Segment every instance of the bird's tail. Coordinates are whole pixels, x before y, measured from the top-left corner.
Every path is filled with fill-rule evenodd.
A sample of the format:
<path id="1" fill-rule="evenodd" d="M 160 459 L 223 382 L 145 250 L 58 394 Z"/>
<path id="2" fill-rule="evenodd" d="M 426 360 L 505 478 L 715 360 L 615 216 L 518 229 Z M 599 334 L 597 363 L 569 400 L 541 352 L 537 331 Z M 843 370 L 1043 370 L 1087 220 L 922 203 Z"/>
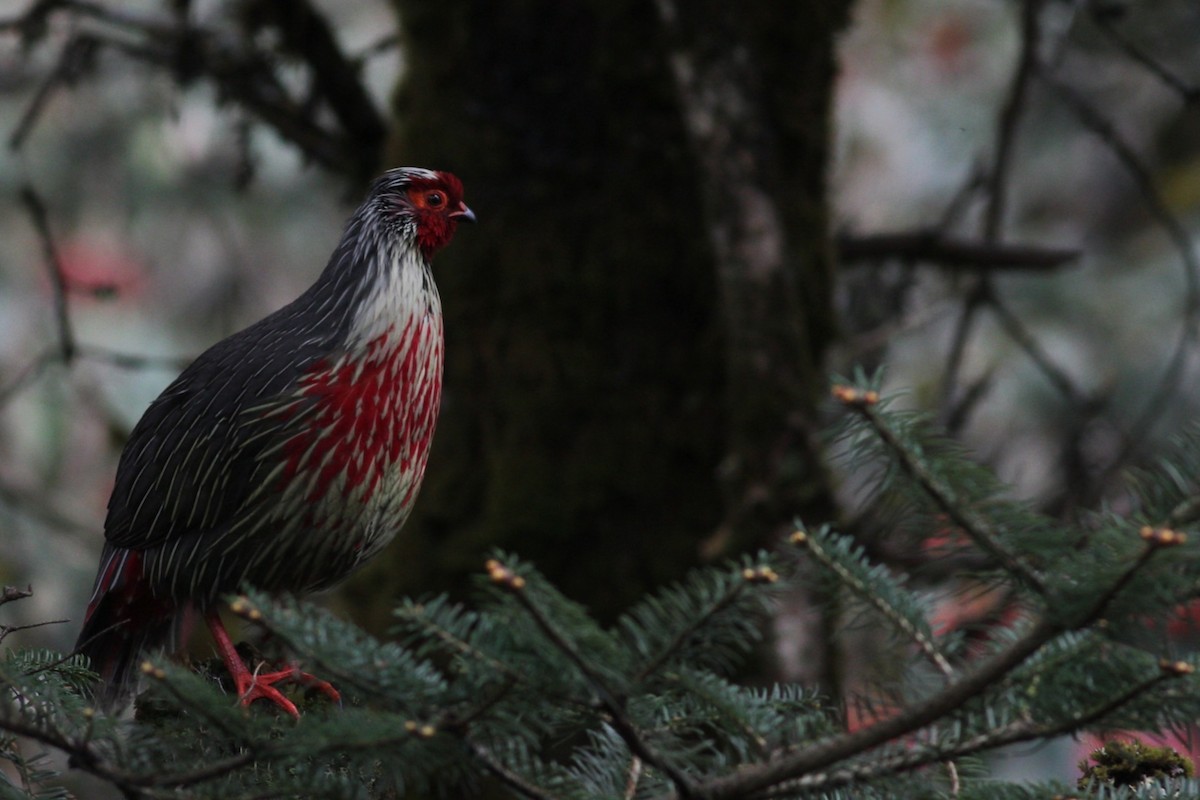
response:
<path id="1" fill-rule="evenodd" d="M 106 545 L 101 560 L 93 593 L 88 605 L 83 626 L 74 650 L 87 656 L 93 669 L 102 679 L 96 689 L 96 701 L 102 708 L 115 709 L 125 704 L 137 690 L 143 652 L 161 649 L 176 650 L 184 614 L 168 601 L 154 596 L 142 577 L 140 552 Z"/>

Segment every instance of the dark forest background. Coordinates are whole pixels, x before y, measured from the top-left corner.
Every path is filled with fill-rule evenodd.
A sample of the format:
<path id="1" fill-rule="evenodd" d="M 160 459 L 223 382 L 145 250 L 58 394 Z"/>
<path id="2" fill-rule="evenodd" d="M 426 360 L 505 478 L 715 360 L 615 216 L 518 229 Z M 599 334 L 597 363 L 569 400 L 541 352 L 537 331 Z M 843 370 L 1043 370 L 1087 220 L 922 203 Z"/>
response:
<path id="1" fill-rule="evenodd" d="M 509 2 L 14 2 L 0 3 L 0 301 L 0 583 L 35 587 L 17 622 L 75 620 L 26 632 L 27 641 L 66 647 L 74 636 L 100 548 L 103 512 L 123 436 L 187 357 L 291 299 L 318 271 L 367 181 L 387 166 L 424 165 L 458 173 L 481 225 L 463 230 L 435 266 L 446 313 L 447 369 L 441 422 L 419 507 L 400 538 L 374 563 L 325 600 L 342 615 L 384 634 L 398 599 L 428 591 L 462 592 L 493 546 L 517 553 L 603 620 L 690 568 L 777 542 L 796 519 L 838 522 L 881 562 L 924 570 L 942 621 L 952 627 L 1004 614 L 1005 604 L 938 559 L 942 530 L 895 532 L 886 510 L 862 503 L 859 477 L 824 435 L 831 375 L 883 368 L 884 387 L 925 410 L 1040 510 L 1065 519 L 1125 500 L 1121 473 L 1155 458 L 1167 438 L 1195 415 L 1200 277 L 1193 240 L 1200 203 L 1200 11 L 1191 2 L 850 0 L 759 2 L 560 0 Z M 817 586 L 789 595 L 761 670 L 847 694 L 879 677 L 881 643 L 867 631 L 831 637 L 847 625 Z"/>

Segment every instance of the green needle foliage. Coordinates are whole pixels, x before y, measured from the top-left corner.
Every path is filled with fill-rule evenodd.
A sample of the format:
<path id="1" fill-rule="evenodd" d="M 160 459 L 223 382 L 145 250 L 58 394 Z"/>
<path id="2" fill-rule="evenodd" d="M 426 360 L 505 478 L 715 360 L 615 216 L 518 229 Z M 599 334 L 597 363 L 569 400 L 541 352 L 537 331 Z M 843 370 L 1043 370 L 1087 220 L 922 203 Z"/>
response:
<path id="1" fill-rule="evenodd" d="M 281 657 L 335 683 L 345 699 L 339 708 L 318 692 L 296 694 L 304 713 L 298 724 L 265 703 L 244 710 L 222 685 L 219 664 L 192 670 L 152 656 L 135 714 L 115 717 L 89 707 L 87 664 L 55 653 L 9 650 L 0 662 L 0 798 L 62 797 L 61 755 L 131 798 L 399 798 L 501 794 L 538 800 L 584 798 L 1116 798 L 1198 796 L 1189 772 L 1137 764 L 1137 748 L 1122 750 L 1121 770 L 1148 777 L 1137 785 L 1113 783 L 1094 770 L 1078 784 L 999 783 L 985 769 L 987 753 L 1000 747 L 1090 731 L 1165 731 L 1186 729 L 1200 718 L 1200 686 L 1186 642 L 1172 637 L 1169 624 L 1200 587 L 1200 550 L 1187 528 L 1200 518 L 1200 434 L 1188 434 L 1159 467 L 1132 476 L 1128 515 L 1100 511 L 1070 524 L 1048 518 L 1012 499 L 1004 486 L 918 415 L 892 410 L 866 379 L 834 391 L 846 412 L 833 441 L 868 484 L 866 503 L 889 509 L 900 532 L 949 536 L 970 559 L 972 580 L 1003 590 L 1013 610 L 970 640 L 932 625 L 930 595 L 924 579 L 872 559 L 856 539 L 826 526 L 797 529 L 773 551 L 700 571 L 643 599 L 607 628 L 515 556 L 499 552 L 485 565 L 473 603 L 454 603 L 445 596 L 406 601 L 396 610 L 393 634 L 383 642 L 311 604 L 249 591 L 230 606 Z M 838 608 L 891 632 L 888 702 L 850 730 L 841 702 L 809 686 L 752 684 L 742 672 L 793 589 L 810 580 L 826 581 Z"/>

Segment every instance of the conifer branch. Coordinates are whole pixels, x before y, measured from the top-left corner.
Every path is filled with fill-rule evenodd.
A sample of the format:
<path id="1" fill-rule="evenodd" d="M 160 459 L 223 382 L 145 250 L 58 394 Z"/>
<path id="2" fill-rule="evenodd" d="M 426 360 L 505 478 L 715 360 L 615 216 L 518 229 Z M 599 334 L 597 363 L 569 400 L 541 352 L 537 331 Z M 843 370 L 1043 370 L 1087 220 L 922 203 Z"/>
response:
<path id="1" fill-rule="evenodd" d="M 1182 668 L 1175 662 L 1164 662 L 1157 674 L 1124 690 L 1086 711 L 1068 718 L 1048 723 L 1037 723 L 1031 720 L 1019 720 L 948 746 L 922 745 L 888 756 L 826 772 L 807 775 L 792 781 L 781 782 L 764 791 L 747 795 L 747 800 L 763 800 L 790 795 L 798 791 L 827 791 L 858 782 L 909 771 L 951 759 L 957 759 L 998 748 L 1067 734 L 1085 729 L 1162 683 L 1189 674 L 1190 667 Z"/>
<path id="2" fill-rule="evenodd" d="M 462 656 L 467 656 L 492 670 L 502 674 L 514 683 L 524 682 L 524 676 L 507 664 L 482 651 L 425 615 L 423 606 L 406 605 L 395 612 L 397 616 L 411 624 L 419 626 L 426 637 L 432 638 L 445 645 L 450 651 Z"/>
<path id="3" fill-rule="evenodd" d="M 768 762 L 744 767 L 733 774 L 702 782 L 695 787 L 695 797 L 710 800 L 741 798 L 825 768 L 928 726 L 982 693 L 1007 675 L 1060 632 L 1057 626 L 1043 618 L 1007 648 L 932 695 L 906 707 L 893 716 L 858 730 L 836 736 Z"/>
<path id="4" fill-rule="evenodd" d="M 1137 575 L 1160 550 L 1184 544 L 1187 539 L 1186 535 L 1169 528 L 1155 528 L 1151 526 L 1143 526 L 1137 533 L 1145 544 L 1140 552 L 1104 590 L 1079 621 L 1069 621 L 1071 630 L 1081 630 L 1090 626 L 1103 618 L 1115 600 Z"/>
<path id="5" fill-rule="evenodd" d="M 771 753 L 771 747 L 765 736 L 756 729 L 753 724 L 738 713 L 742 709 L 730 708 L 728 700 L 717 691 L 713 690 L 714 683 L 719 679 L 709 676 L 709 680 L 704 680 L 702 675 L 698 675 L 688 670 L 682 670 L 671 675 L 674 684 L 693 695 L 704 700 L 719 711 L 727 724 L 734 725 L 760 758 L 767 758 Z"/>
<path id="6" fill-rule="evenodd" d="M 671 640 L 632 677 L 632 684 L 639 684 L 658 671 L 669 658 L 692 636 L 711 620 L 713 616 L 728 608 L 742 592 L 746 584 L 741 581 L 729 585 L 728 590 L 702 613 L 692 618 L 687 626 L 681 628 Z"/>
<path id="7" fill-rule="evenodd" d="M 839 385 L 832 390 L 835 398 L 860 415 L 870 426 L 893 454 L 899 464 L 917 483 L 934 504 L 983 550 L 996 559 L 1004 570 L 1026 584 L 1043 597 L 1047 591 L 1044 580 L 1035 570 L 1002 544 L 1000 534 L 984 516 L 967 507 L 904 443 L 875 407 L 879 399 L 877 393 Z"/>
<path id="8" fill-rule="evenodd" d="M 1200 520 L 1200 494 L 1196 494 L 1183 500 L 1171 509 L 1165 521 L 1165 527 L 1178 528 Z"/>
<path id="9" fill-rule="evenodd" d="M 789 537 L 789 543 L 804 547 L 824 566 L 834 574 L 853 593 L 877 611 L 892 625 L 915 644 L 928 661 L 947 678 L 953 677 L 954 670 L 945 656 L 927 634 L 915 626 L 912 621 L 886 600 L 877 588 L 866 584 L 828 553 L 817 538 L 802 530 L 798 530 Z"/>
<path id="10" fill-rule="evenodd" d="M 218 729 L 233 741 L 243 741 L 245 737 L 241 731 L 228 724 L 228 722 L 202 704 L 194 702 L 174 684 L 167 677 L 166 672 L 163 668 L 154 666 L 150 661 L 144 661 L 141 666 L 142 674 L 154 680 L 175 698 L 181 708 L 187 709 L 204 718 L 209 724 Z"/>
<path id="11" fill-rule="evenodd" d="M 490 559 L 486 565 L 492 582 L 509 591 L 556 649 L 568 658 L 596 694 L 601 705 L 609 716 L 614 730 L 618 733 L 634 755 L 663 773 L 674 783 L 679 797 L 685 800 L 696 797 L 691 779 L 678 768 L 652 748 L 626 711 L 624 698 L 611 689 L 571 642 L 529 597 L 524 578 L 496 559 Z"/>
<path id="12" fill-rule="evenodd" d="M 1170 530 L 1143 528 L 1139 535 L 1148 545 L 1099 598 L 1083 618 L 1068 627 L 1042 617 L 1027 633 L 993 657 L 942 690 L 877 723 L 759 765 L 744 768 L 736 774 L 697 784 L 697 796 L 710 800 L 750 796 L 771 797 L 780 785 L 809 787 L 809 782 L 819 780 L 814 771 L 866 752 L 879 746 L 929 726 L 1002 680 L 1045 644 L 1066 631 L 1083 629 L 1101 617 L 1111 602 L 1160 548 L 1182 544 L 1187 537 Z M 937 749 L 920 756 L 910 754 L 862 766 L 863 771 L 879 769 L 879 775 L 971 754 L 992 747 L 1051 736 L 1079 729 L 1106 715 L 1166 679 L 1190 674 L 1193 668 L 1185 662 L 1162 661 L 1157 675 L 1109 698 L 1091 710 L 1047 726 L 1024 722 L 975 737 L 969 748 Z M 839 771 L 838 785 L 872 776 L 853 767 Z M 896 762 L 902 758 L 916 759 L 918 763 Z"/>
<path id="13" fill-rule="evenodd" d="M 504 766 L 501 762 L 494 757 L 490 750 L 479 743 L 468 739 L 469 749 L 484 769 L 506 786 L 518 794 L 531 800 L 556 800 L 556 795 L 547 792 L 523 779 L 520 775 Z"/>
<path id="14" fill-rule="evenodd" d="M 127 794 L 144 786 L 144 781 L 134 774 L 111 764 L 88 743 L 67 736 L 58 731 L 46 728 L 9 715 L 9 713 L 0 714 L 0 729 L 16 736 L 22 737 L 57 750 L 69 756 L 78 767 L 91 774 L 110 783 Z"/>

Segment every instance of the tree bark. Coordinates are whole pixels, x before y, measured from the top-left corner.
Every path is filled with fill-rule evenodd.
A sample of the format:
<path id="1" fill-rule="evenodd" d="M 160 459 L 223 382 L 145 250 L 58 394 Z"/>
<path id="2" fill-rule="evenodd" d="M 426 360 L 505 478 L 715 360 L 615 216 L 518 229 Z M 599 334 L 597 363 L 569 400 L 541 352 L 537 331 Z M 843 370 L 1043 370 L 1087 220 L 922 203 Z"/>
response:
<path id="1" fill-rule="evenodd" d="M 418 509 L 397 543 L 347 590 L 365 619 L 380 623 L 398 593 L 461 587 L 463 573 L 478 573 L 490 547 L 501 547 L 534 562 L 568 593 L 608 618 L 649 589 L 679 576 L 691 565 L 765 542 L 796 514 L 830 513 L 827 487 L 810 431 L 825 386 L 820 357 L 834 334 L 825 181 L 836 31 L 844 24 L 848 2 L 822 4 L 818 13 L 787 1 L 741 4 L 736 11 L 717 2 L 683 6 L 604 0 L 538 0 L 506 4 L 396 0 L 404 33 L 405 76 L 397 95 L 389 162 L 448 168 L 463 178 L 480 226 L 461 230 L 435 266 L 446 312 L 447 372 L 441 421 Z"/>

